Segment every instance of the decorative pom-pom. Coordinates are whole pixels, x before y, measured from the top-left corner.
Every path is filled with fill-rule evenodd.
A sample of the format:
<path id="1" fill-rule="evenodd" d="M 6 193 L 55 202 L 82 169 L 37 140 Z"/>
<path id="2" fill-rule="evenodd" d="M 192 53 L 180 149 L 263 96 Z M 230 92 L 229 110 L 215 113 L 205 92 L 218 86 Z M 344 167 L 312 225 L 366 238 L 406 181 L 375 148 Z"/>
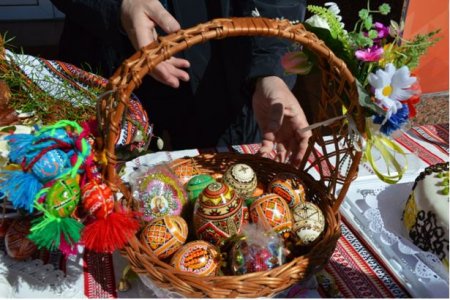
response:
<path id="1" fill-rule="evenodd" d="M 25 156 L 30 147 L 32 142 L 33 142 L 34 136 L 30 134 L 13 134 L 11 135 L 5 137 L 5 140 L 9 141 L 8 142 L 8 144 L 10 148 L 9 157 L 10 161 L 14 163 L 20 164 Z"/>
<path id="2" fill-rule="evenodd" d="M 134 215 L 123 212 L 113 212 L 104 219 L 98 219 L 85 227 L 82 234 L 81 242 L 84 244 L 86 248 L 98 252 L 105 252 L 110 253 L 117 249 L 124 247 L 128 240 L 132 238 L 139 228 L 139 222 L 132 217 Z"/>
<path id="3" fill-rule="evenodd" d="M 42 189 L 43 185 L 39 181 L 33 174 L 29 173 L 25 173 L 21 171 L 4 171 L 0 173 L 0 191 L 7 196 L 10 201 L 11 201 L 15 208 L 22 208 L 30 212 L 33 212 L 33 202 L 38 192 Z"/>

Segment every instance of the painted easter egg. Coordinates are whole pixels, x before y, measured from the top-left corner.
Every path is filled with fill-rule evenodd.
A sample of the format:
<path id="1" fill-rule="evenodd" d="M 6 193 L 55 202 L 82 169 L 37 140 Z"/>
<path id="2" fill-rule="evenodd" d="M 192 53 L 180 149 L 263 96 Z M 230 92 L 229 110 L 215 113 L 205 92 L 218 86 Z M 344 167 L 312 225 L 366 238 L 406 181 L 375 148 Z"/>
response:
<path id="1" fill-rule="evenodd" d="M 180 215 L 184 206 L 187 202 L 187 195 L 183 186 L 176 177 L 164 172 L 154 172 L 146 175 L 140 180 L 137 193 L 135 197 L 139 206 L 139 210 L 142 214 L 142 220 L 149 222 L 156 218 L 162 217 L 168 215 Z"/>
<path id="2" fill-rule="evenodd" d="M 234 190 L 225 183 L 213 182 L 207 186 L 199 196 L 195 204 L 193 214 L 193 220 L 195 233 L 198 238 L 209 242 L 215 245 L 218 245 L 231 235 L 239 233 L 244 222 L 244 217 L 243 200 L 238 196 Z"/>
<path id="3" fill-rule="evenodd" d="M 268 193 L 257 198 L 250 206 L 250 218 L 253 223 L 257 223 L 267 230 L 273 229 L 276 232 L 285 238 L 289 237 L 292 229 L 293 223 L 292 215 L 288 205 L 285 200 L 278 195 L 273 193 Z"/>
<path id="4" fill-rule="evenodd" d="M 254 192 L 257 186 L 257 177 L 254 171 L 249 165 L 245 164 L 234 164 L 227 169 L 222 179 L 224 183 L 225 183 L 235 190 L 238 195 L 244 199 L 251 196 Z"/>
<path id="5" fill-rule="evenodd" d="M 325 227 L 325 219 L 323 214 L 320 208 L 316 205 L 310 202 L 306 202 L 298 205 L 293 209 L 293 216 L 294 220 L 293 231 L 295 233 L 295 237 L 297 245 L 305 246 L 310 244 L 314 242 L 320 235 L 323 231 Z"/>
<path id="6" fill-rule="evenodd" d="M 94 216 L 100 219 L 104 219 L 113 211 L 114 207 L 114 196 L 112 191 L 109 186 L 104 183 L 98 183 L 95 181 L 90 181 L 84 185 L 81 191 L 82 195 L 82 199 L 83 207 L 89 214 Z"/>
<path id="7" fill-rule="evenodd" d="M 69 159 L 66 153 L 59 149 L 55 149 L 45 153 L 31 168 L 33 173 L 41 182 L 46 182 L 56 178 L 64 173 L 70 165 Z M 28 163 L 32 160 L 30 159 Z"/>
<path id="8" fill-rule="evenodd" d="M 37 251 L 36 245 L 30 240 L 27 237 L 30 232 L 31 223 L 29 219 L 15 219 L 6 232 L 5 239 L 5 245 L 6 253 L 11 257 L 18 260 L 24 260 L 30 257 L 33 253 Z"/>
<path id="9" fill-rule="evenodd" d="M 287 173 L 283 172 L 276 175 L 268 185 L 268 191 L 272 193 L 276 193 L 286 200 L 290 208 L 292 208 L 301 203 L 305 202 L 305 191 L 304 186 L 301 180 L 297 175 L 291 173 Z"/>
<path id="10" fill-rule="evenodd" d="M 270 270 L 283 264 L 286 259 L 282 240 L 277 237 L 277 236 L 272 239 L 268 238 L 266 240 L 268 244 L 262 245 L 256 241 L 250 238 L 252 237 L 240 236 L 233 244 L 229 252 L 228 260 L 230 266 L 230 270 L 233 275 L 240 275 L 248 273 Z M 272 231 L 273 234 L 277 234 Z"/>
<path id="11" fill-rule="evenodd" d="M 70 216 L 75 209 L 80 199 L 81 193 L 79 185 L 76 179 L 72 178 L 65 178 L 63 179 L 58 179 L 51 187 L 46 195 L 46 199 L 44 205 L 47 211 L 51 214 L 58 217 L 65 217 Z"/>
<path id="12" fill-rule="evenodd" d="M 205 174 L 200 174 L 193 177 L 187 182 L 186 186 L 186 190 L 188 195 L 188 199 L 193 203 L 195 202 L 199 195 L 203 190 L 207 186 L 211 183 L 216 181 L 215 180 L 211 175 Z"/>
<path id="13" fill-rule="evenodd" d="M 187 239 L 188 231 L 188 227 L 186 221 L 182 218 L 178 216 L 163 216 L 165 217 L 156 218 L 145 227 L 141 234 L 141 242 L 150 248 L 158 258 L 163 259 L 169 257 L 179 249 L 180 249 Z"/>
<path id="14" fill-rule="evenodd" d="M 202 276 L 213 276 L 218 274 L 221 262 L 219 250 L 213 245 L 205 241 L 193 241 L 186 244 L 179 250 L 173 256 L 170 263 L 175 269 L 186 272 L 190 272 Z"/>

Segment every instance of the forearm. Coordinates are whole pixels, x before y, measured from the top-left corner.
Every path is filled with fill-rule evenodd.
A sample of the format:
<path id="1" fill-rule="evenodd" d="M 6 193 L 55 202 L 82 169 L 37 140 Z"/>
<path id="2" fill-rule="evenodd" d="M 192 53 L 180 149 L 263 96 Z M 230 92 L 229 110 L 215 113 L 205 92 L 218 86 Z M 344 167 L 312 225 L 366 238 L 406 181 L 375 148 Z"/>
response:
<path id="1" fill-rule="evenodd" d="M 121 0 L 51 0 L 54 5 L 65 14 L 67 19 L 85 29 L 100 39 L 104 39 L 113 43 L 118 42 L 120 38 L 120 30 L 121 26 L 120 19 L 120 12 Z"/>
<path id="2" fill-rule="evenodd" d="M 251 65 L 249 71 L 248 78 L 251 79 L 268 76 L 277 76 L 281 78 L 292 88 L 295 81 L 295 76 L 287 76 L 284 71 L 281 65 L 281 57 L 288 51 L 289 47 L 292 43 L 291 41 L 277 38 L 259 37 L 252 37 L 252 41 Z M 239 13 L 243 16 L 251 16 L 256 14 L 262 17 L 273 18 L 284 18 L 292 21 L 294 20 L 303 21 L 306 7 L 306 1 L 300 0 L 251 0 L 245 1 L 239 0 Z"/>

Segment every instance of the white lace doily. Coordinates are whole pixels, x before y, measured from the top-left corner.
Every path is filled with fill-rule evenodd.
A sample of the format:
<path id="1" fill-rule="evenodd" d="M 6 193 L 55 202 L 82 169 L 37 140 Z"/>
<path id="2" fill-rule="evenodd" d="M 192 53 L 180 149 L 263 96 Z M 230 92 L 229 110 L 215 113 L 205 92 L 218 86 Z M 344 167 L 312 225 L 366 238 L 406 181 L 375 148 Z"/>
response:
<path id="1" fill-rule="evenodd" d="M 353 182 L 341 207 L 341 212 L 346 218 L 360 233 L 364 238 L 383 259 L 390 269 L 413 297 L 428 298 L 432 297 L 449 298 L 449 278 L 448 271 L 438 258 L 433 254 L 422 250 L 416 246 L 409 240 L 401 219 L 404 207 L 413 184 L 413 178 L 394 185 L 388 185 L 376 179 L 362 182 Z"/>
<path id="2" fill-rule="evenodd" d="M 18 261 L 11 258 L 3 252 L 0 252 L 0 286 L 2 297 L 15 298 L 85 298 L 84 291 L 83 270 L 81 256 L 73 256 L 67 261 L 66 268 L 66 274 L 62 271 L 56 268 L 51 264 L 44 264 L 40 259 L 22 261 Z"/>

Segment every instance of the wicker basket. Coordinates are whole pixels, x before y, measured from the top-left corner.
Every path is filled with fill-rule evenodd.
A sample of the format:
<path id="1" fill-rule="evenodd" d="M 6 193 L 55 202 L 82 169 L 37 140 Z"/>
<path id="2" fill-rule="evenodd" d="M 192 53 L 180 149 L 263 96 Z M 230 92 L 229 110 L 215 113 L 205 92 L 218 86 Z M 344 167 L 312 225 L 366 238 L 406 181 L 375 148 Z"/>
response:
<path id="1" fill-rule="evenodd" d="M 173 169 L 191 167 L 202 173 L 223 173 L 228 165 L 239 162 L 247 163 L 253 167 L 258 175 L 258 180 L 266 183 L 278 172 L 293 172 L 299 175 L 307 185 L 307 197 L 323 209 L 327 226 L 320 239 L 308 252 L 277 268 L 267 271 L 237 276 L 202 277 L 178 271 L 158 258 L 143 246 L 137 238 L 133 238 L 121 253 L 129 260 L 132 270 L 139 274 L 147 276 L 158 286 L 186 296 L 199 298 L 208 297 L 260 297 L 273 295 L 312 275 L 328 261 L 334 250 L 340 234 L 338 209 L 351 182 L 355 178 L 362 152 L 356 151 L 354 137 L 349 124 L 354 124 L 358 132 L 364 132 L 364 115 L 359 105 L 355 80 L 345 64 L 331 52 L 324 43 L 300 24 L 293 25 L 286 20 L 274 20 L 262 18 L 234 18 L 230 19 L 217 19 L 164 37 L 142 49 L 123 63 L 110 80 L 109 88 L 111 93 L 99 101 L 98 118 L 103 138 L 99 140 L 98 147 L 105 152 L 108 162 L 103 171 L 105 180 L 116 191 L 120 190 L 124 197 L 126 207 L 133 207 L 131 194 L 116 172 L 115 142 L 118 136 L 122 117 L 129 104 L 128 99 L 133 90 L 139 86 L 142 78 L 160 62 L 189 47 L 209 40 L 237 36 L 273 36 L 288 39 L 301 44 L 316 54 L 322 76 L 320 109 L 316 113 L 315 122 L 325 121 L 342 115 L 343 107 L 352 118 L 352 122 L 345 118 L 338 118 L 324 126 L 315 127 L 305 156 L 311 160 L 304 159 L 299 169 L 264 158 L 253 155 L 235 154 L 210 154 L 176 160 L 170 165 Z M 318 170 L 319 175 L 314 178 L 307 172 L 312 169 Z"/>

